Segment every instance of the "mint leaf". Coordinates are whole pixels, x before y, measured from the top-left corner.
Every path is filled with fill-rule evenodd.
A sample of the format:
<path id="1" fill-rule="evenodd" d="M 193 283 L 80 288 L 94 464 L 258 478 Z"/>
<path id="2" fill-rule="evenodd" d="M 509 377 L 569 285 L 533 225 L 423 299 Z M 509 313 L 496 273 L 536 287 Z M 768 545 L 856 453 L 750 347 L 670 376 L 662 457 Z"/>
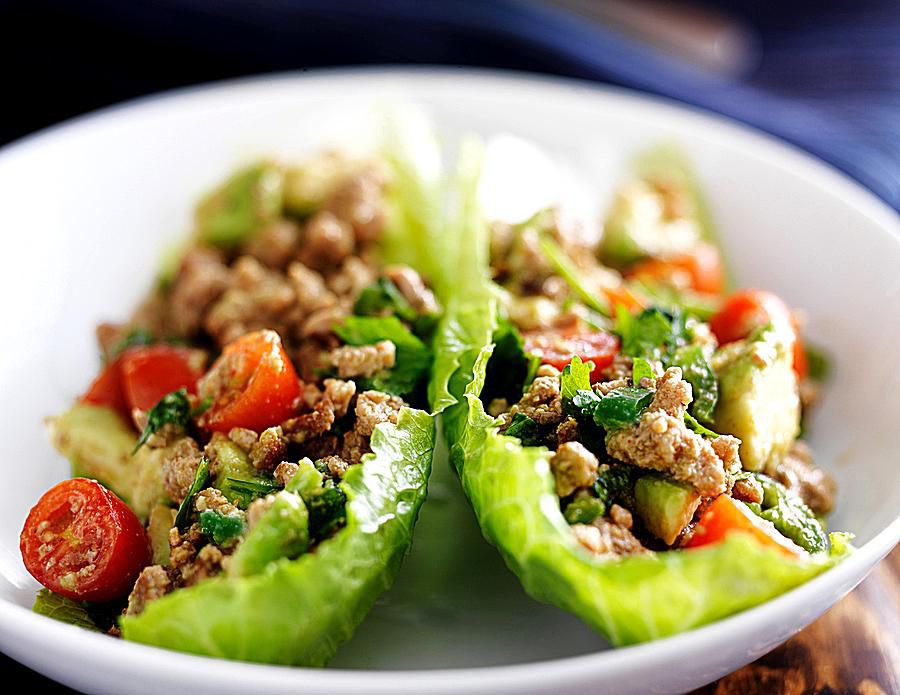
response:
<path id="1" fill-rule="evenodd" d="M 182 388 L 162 397 L 158 403 L 152 407 L 148 413 L 147 423 L 143 430 L 132 451 L 133 456 L 149 438 L 166 424 L 171 424 L 185 428 L 190 421 L 192 413 L 186 389 Z"/>
<path id="2" fill-rule="evenodd" d="M 86 605 L 82 602 L 78 602 L 54 593 L 45 588 L 39 591 L 32 608 L 33 612 L 58 621 L 93 631 L 100 631 L 91 616 Z"/>

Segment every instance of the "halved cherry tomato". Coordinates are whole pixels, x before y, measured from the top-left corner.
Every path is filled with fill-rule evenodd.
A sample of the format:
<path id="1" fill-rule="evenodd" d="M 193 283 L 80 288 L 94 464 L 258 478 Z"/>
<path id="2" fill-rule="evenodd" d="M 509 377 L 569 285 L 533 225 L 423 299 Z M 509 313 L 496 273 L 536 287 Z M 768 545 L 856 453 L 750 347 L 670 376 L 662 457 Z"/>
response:
<path id="1" fill-rule="evenodd" d="M 723 541 L 727 535 L 733 532 L 749 533 L 758 541 L 764 545 L 775 548 L 788 555 L 796 557 L 806 554 L 801 548 L 782 535 L 770 524 L 756 515 L 742 503 L 725 494 L 716 498 L 704 513 L 693 529 L 693 535 L 684 547 L 694 548 Z"/>
<path id="2" fill-rule="evenodd" d="M 295 370 L 283 347 L 278 334 L 270 330 L 262 330 L 242 336 L 227 346 L 211 368 L 205 381 L 213 391 L 214 403 L 201 419 L 200 425 L 210 430 L 226 432 L 235 427 L 249 428 L 258 432 L 284 421 L 295 413 L 295 401 L 300 394 L 301 386 Z"/>
<path id="3" fill-rule="evenodd" d="M 25 566 L 35 579 L 52 591 L 72 599 L 99 602 L 111 601 L 129 593 L 140 571 L 150 562 L 151 554 L 143 525 L 125 503 L 96 481 L 79 477 L 59 483 L 43 495 L 28 516 L 20 536 L 20 549 Z"/>
<path id="4" fill-rule="evenodd" d="M 549 364 L 561 370 L 570 363 L 573 356 L 579 356 L 583 362 L 591 361 L 595 364 L 591 374 L 592 382 L 598 380 L 603 369 L 611 364 L 619 350 L 619 341 L 614 335 L 600 331 L 569 334 L 546 332 L 531 333 L 524 336 L 524 350 L 538 356 L 544 364 Z"/>
<path id="5" fill-rule="evenodd" d="M 720 253 L 712 244 L 700 243 L 688 252 L 664 259 L 649 259 L 638 263 L 628 273 L 629 277 L 659 281 L 679 287 L 688 287 L 699 292 L 718 294 L 724 290 L 724 273 Z"/>
<path id="6" fill-rule="evenodd" d="M 129 409 L 122 386 L 121 373 L 121 359 L 117 358 L 105 366 L 81 398 L 80 402 L 111 407 L 126 419 L 130 418 Z"/>
<path id="7" fill-rule="evenodd" d="M 152 346 L 131 348 L 122 354 L 120 358 L 123 391 L 129 407 L 146 411 L 153 407 L 165 395 L 184 387 L 193 394 L 196 390 L 197 381 L 202 374 L 192 359 L 196 353 L 187 348 L 162 344 Z"/>
<path id="8" fill-rule="evenodd" d="M 795 335 L 793 351 L 793 368 L 801 380 L 806 377 L 808 369 L 804 346 L 796 323 L 788 306 L 777 295 L 761 290 L 747 289 L 733 293 L 725 302 L 721 309 L 710 320 L 710 327 L 721 345 L 747 337 L 752 331 L 769 323 L 790 325 Z"/>

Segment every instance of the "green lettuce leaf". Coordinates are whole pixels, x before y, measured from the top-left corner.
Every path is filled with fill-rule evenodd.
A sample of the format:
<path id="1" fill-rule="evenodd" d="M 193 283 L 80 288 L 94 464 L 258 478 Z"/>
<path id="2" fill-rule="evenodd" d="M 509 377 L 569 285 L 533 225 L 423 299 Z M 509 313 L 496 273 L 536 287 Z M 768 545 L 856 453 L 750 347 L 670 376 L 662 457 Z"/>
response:
<path id="1" fill-rule="evenodd" d="M 311 553 L 292 560 L 283 559 L 273 563 L 262 574 L 241 578 L 216 578 L 177 591 L 149 604 L 143 614 L 121 618 L 122 635 L 128 640 L 209 656 L 260 662 L 313 666 L 324 665 L 362 620 L 379 594 L 391 584 L 411 541 L 413 526 L 425 496 L 435 432 L 433 417 L 423 412 L 404 408 L 396 425 L 380 424 L 372 437 L 373 452 L 361 466 L 350 467 L 340 486 L 348 498 L 346 526 Z"/>
<path id="2" fill-rule="evenodd" d="M 819 553 L 798 561 L 760 545 L 753 538 L 735 533 L 724 543 L 689 551 L 664 552 L 613 560 L 595 557 L 578 544 L 561 510 L 549 464 L 549 451 L 540 447 L 523 447 L 516 439 L 498 434 L 497 422 L 485 412 L 481 396 L 499 322 L 498 292 L 486 278 L 487 229 L 482 223 L 467 228 L 469 256 L 485 264 L 478 269 L 473 260 L 460 268 L 460 296 L 450 304 L 439 328 L 437 359 L 456 364 L 456 372 L 446 381 L 456 402 L 441 415 L 452 460 L 486 539 L 497 547 L 511 570 L 518 576 L 527 592 L 540 601 L 552 603 L 577 615 L 617 645 L 647 641 L 698 627 L 766 601 L 812 578 L 843 558 L 851 549 L 841 538 L 832 542 L 832 553 Z M 646 325 L 629 325 L 622 341 L 634 346 L 632 355 L 654 358 L 660 345 L 678 346 L 682 329 L 660 312 L 645 319 Z M 440 351 L 453 350 L 450 358 Z"/>
<path id="3" fill-rule="evenodd" d="M 32 608 L 34 612 L 55 620 L 93 631 L 99 631 L 85 603 L 75 601 L 54 593 L 45 588 L 39 591 Z"/>

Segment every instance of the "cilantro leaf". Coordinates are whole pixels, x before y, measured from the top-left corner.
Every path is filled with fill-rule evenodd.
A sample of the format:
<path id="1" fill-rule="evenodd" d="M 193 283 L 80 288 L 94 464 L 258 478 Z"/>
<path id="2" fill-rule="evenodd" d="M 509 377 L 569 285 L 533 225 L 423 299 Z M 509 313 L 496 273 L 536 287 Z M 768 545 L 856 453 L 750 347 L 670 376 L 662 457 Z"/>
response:
<path id="1" fill-rule="evenodd" d="M 690 411 L 697 419 L 707 423 L 713 423 L 713 414 L 718 398 L 718 381 L 702 349 L 699 345 L 679 347 L 667 362 L 667 366 L 676 366 L 682 369 L 684 379 L 691 384 L 692 388 L 693 399 L 690 405 Z"/>
<path id="2" fill-rule="evenodd" d="M 391 280 L 385 277 L 381 277 L 373 283 L 362 290 L 353 308 L 354 314 L 362 316 L 381 316 L 393 314 L 407 322 L 414 322 L 418 316 L 416 311 Z"/>
<path id="3" fill-rule="evenodd" d="M 148 413 L 146 424 L 132 451 L 133 456 L 149 438 L 166 424 L 171 424 L 185 428 L 190 421 L 192 413 L 191 407 L 187 397 L 187 390 L 183 388 L 162 397 L 157 404 L 152 407 Z"/>
<path id="4" fill-rule="evenodd" d="M 413 334 L 396 316 L 375 317 L 371 316 L 349 316 L 341 323 L 334 327 L 335 332 L 346 344 L 355 346 L 368 345 L 387 340 L 393 342 L 396 348 L 396 363 L 392 369 L 368 379 L 358 379 L 361 386 L 401 396 L 407 395 L 415 390 L 427 373 L 432 359 L 431 352 L 424 342 Z"/>
<path id="5" fill-rule="evenodd" d="M 657 308 L 649 308 L 634 316 L 622 307 L 617 310 L 616 331 L 621 339 L 621 353 L 631 357 L 641 357 L 648 360 L 661 359 L 679 346 L 686 343 L 686 330 L 682 316 L 678 313 L 668 314 Z"/>
<path id="6" fill-rule="evenodd" d="M 209 460 L 204 456 L 198 465 L 194 478 L 187 494 L 179 506 L 175 519 L 175 526 L 180 529 L 184 528 L 189 520 L 194 497 L 205 487 L 209 479 Z"/>
<path id="7" fill-rule="evenodd" d="M 540 426 L 532 419 L 521 413 L 516 413 L 513 418 L 510 424 L 503 433 L 505 435 L 518 438 L 523 446 L 532 446 L 541 444 L 543 439 Z"/>
<path id="8" fill-rule="evenodd" d="M 591 387 L 590 380 L 590 376 L 593 366 L 592 362 L 585 363 L 577 356 L 573 356 L 571 362 L 563 368 L 560 377 L 560 385 L 561 395 L 564 401 L 572 401 L 579 391 L 590 391 Z"/>
<path id="9" fill-rule="evenodd" d="M 642 378 L 648 378 L 652 379 L 655 377 L 653 368 L 649 362 L 645 359 L 640 357 L 636 357 L 633 362 L 632 377 L 633 386 L 639 386 Z"/>

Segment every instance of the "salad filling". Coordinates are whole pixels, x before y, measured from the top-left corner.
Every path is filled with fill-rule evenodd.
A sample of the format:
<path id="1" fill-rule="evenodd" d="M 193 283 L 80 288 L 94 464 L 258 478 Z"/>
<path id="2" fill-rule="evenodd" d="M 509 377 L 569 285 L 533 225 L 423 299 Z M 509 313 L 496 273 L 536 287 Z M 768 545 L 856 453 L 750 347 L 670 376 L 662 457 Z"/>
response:
<path id="1" fill-rule="evenodd" d="M 385 264 L 380 246 L 389 224 L 390 168 L 379 160 L 356 160 L 328 152 L 298 167 L 264 162 L 236 173 L 203 199 L 197 208 L 192 239 L 163 270 L 155 288 L 125 324 L 103 324 L 96 330 L 105 366 L 73 408 L 49 421 L 53 444 L 72 461 L 75 477 L 47 493 L 29 515 L 21 536 L 22 556 L 29 571 L 52 592 L 40 594 L 36 611 L 69 600 L 93 616 L 123 614 L 125 618 L 101 621 L 111 634 L 166 644 L 156 625 L 166 621 L 170 596 L 213 582 L 234 582 L 271 573 L 276 565 L 318 555 L 322 546 L 345 533 L 353 535 L 359 552 L 366 552 L 359 534 L 390 535 L 399 553 L 381 551 L 361 568 L 352 591 L 373 596 L 346 596 L 344 625 L 314 655 L 280 653 L 276 660 L 323 661 L 357 621 L 397 566 L 424 495 L 434 431 L 429 417 L 410 408 L 425 406 L 433 330 L 441 309 L 426 281 L 410 265 Z M 383 505 L 380 521 L 352 520 L 353 491 L 370 493 L 369 506 Z M 386 475 L 400 476 L 376 491 L 369 488 Z M 373 465 L 372 477 L 354 470 Z M 312 630 L 302 638 L 311 644 L 318 636 Z M 186 642 L 188 651 L 209 651 Z M 357 561 L 345 560 L 350 573 Z M 406 531 L 384 530 L 402 524 Z"/>

